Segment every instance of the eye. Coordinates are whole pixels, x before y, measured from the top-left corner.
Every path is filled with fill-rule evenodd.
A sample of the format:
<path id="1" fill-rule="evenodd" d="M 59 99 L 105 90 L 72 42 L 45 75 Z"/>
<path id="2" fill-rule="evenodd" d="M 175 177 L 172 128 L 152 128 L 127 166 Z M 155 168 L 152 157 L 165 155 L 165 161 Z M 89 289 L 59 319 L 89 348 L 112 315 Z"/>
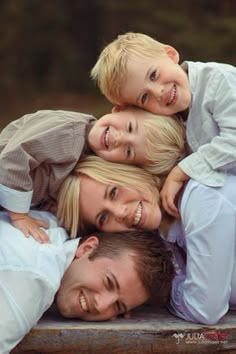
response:
<path id="1" fill-rule="evenodd" d="M 130 121 L 128 128 L 128 132 L 131 133 L 132 133 L 133 129 L 132 124 Z"/>
<path id="2" fill-rule="evenodd" d="M 101 213 L 101 214 L 99 218 L 99 225 L 102 226 L 104 224 L 108 217 L 108 212 L 105 212 Z"/>
<path id="3" fill-rule="evenodd" d="M 109 194 L 111 199 L 114 199 L 115 195 L 116 195 L 117 191 L 118 188 L 116 187 L 112 187 L 112 189 L 111 189 Z"/>
<path id="4" fill-rule="evenodd" d="M 130 158 L 131 154 L 131 148 L 132 147 L 128 146 L 126 152 L 127 159 L 128 158 Z"/>
<path id="5" fill-rule="evenodd" d="M 108 290 L 113 290 L 114 289 L 114 285 L 112 281 L 109 276 L 106 276 L 106 286 Z"/>
<path id="6" fill-rule="evenodd" d="M 116 309 L 118 314 L 120 314 L 124 313 L 124 312 L 120 303 L 119 302 L 118 300 L 116 303 Z"/>
<path id="7" fill-rule="evenodd" d="M 150 75 L 150 80 L 153 81 L 156 79 L 156 70 L 154 70 Z"/>
<path id="8" fill-rule="evenodd" d="M 144 105 L 147 99 L 148 95 L 146 92 L 141 98 L 141 102 L 143 106 Z"/>

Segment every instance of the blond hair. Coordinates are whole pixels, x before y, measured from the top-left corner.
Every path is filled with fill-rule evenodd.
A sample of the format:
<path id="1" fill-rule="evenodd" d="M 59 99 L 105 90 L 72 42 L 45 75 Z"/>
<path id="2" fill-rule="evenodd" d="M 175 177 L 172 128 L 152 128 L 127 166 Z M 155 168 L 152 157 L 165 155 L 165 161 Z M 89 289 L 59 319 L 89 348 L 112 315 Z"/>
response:
<path id="1" fill-rule="evenodd" d="M 145 135 L 145 158 L 147 162 L 143 167 L 150 172 L 154 174 L 160 175 L 164 175 L 168 174 L 173 167 L 186 155 L 186 149 L 185 128 L 183 123 L 175 116 L 150 115 L 149 119 L 144 119 Z"/>
<path id="2" fill-rule="evenodd" d="M 140 57 L 144 58 L 149 57 L 166 56 L 165 48 L 165 44 L 161 43 L 149 36 L 141 33 L 128 32 L 127 34 L 120 35 L 103 49 L 95 65 L 91 71 L 91 77 L 97 84 L 102 93 L 106 96 L 108 100 L 115 104 L 122 104 L 120 94 L 120 89 L 122 84 L 126 78 L 127 74 L 127 63 L 131 56 Z"/>
<path id="3" fill-rule="evenodd" d="M 71 175 L 69 175 L 61 186 L 58 198 L 58 208 L 57 215 L 60 225 L 64 226 L 70 232 L 71 238 L 75 238 L 78 232 L 88 232 L 88 230 L 81 219 L 79 215 L 80 178 L 82 176 L 87 176 L 99 182 L 106 184 L 114 184 L 120 187 L 128 187 L 139 191 L 145 193 L 147 189 L 151 190 L 153 196 L 159 203 L 159 193 L 160 181 L 159 177 L 153 175 L 147 171 L 139 167 L 109 162 L 95 155 L 90 155 L 79 162 Z"/>

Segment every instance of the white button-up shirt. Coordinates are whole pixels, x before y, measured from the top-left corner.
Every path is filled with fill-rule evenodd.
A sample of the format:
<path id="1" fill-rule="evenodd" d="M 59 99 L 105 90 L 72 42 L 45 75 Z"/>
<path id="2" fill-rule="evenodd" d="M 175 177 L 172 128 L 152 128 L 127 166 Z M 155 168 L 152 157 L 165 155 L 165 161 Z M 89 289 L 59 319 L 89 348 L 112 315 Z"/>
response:
<path id="1" fill-rule="evenodd" d="M 17 229 L 12 226 L 6 212 L 0 212 L 0 353 L 5 354 L 9 353 L 31 329 L 37 322 L 53 302 L 56 293 L 60 285 L 61 279 L 65 271 L 72 261 L 78 246 L 79 239 L 71 240 L 67 241 L 68 237 L 64 229 L 57 226 L 56 218 L 51 213 L 34 211 L 30 214 L 42 219 L 49 223 L 50 227 L 47 231 L 51 241 L 51 244 L 41 244 L 37 242 L 32 238 L 27 238 Z"/>
<path id="2" fill-rule="evenodd" d="M 188 70 L 188 75 L 192 99 L 186 124 L 186 129 L 187 141 L 193 153 L 181 161 L 179 165 L 184 172 L 189 176 L 199 182 L 209 186 L 219 187 L 223 185 L 225 180 L 225 172 L 236 175 L 236 68 L 230 65 L 218 63 L 209 63 L 193 62 L 187 61 L 182 64 L 184 70 Z"/>
<path id="3" fill-rule="evenodd" d="M 226 176 L 225 185 L 220 188 L 213 188 L 200 184 L 194 180 L 190 180 L 185 187 L 179 207 L 181 219 L 171 226 L 168 236 L 168 241 L 174 253 L 174 262 L 177 266 L 177 272 L 172 285 L 171 301 L 169 307 L 170 311 L 176 315 L 188 321 L 207 324 L 214 324 L 226 314 L 229 308 L 236 309 L 236 176 L 230 175 Z M 186 266 L 181 257 L 180 247 L 186 253 L 187 259 Z"/>

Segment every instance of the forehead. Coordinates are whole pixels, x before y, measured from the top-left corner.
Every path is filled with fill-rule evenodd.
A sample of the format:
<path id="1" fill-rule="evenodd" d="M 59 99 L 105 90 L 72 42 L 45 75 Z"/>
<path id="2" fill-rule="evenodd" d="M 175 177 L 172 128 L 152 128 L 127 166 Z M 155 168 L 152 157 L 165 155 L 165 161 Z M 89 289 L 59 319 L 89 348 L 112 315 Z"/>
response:
<path id="1" fill-rule="evenodd" d="M 80 209 L 80 215 L 82 219 L 89 222 L 90 220 L 91 215 L 96 215 L 99 210 L 100 204 L 104 199 L 104 197 L 107 185 L 89 177 L 84 175 L 81 176 L 80 189 L 79 205 Z"/>
<path id="2" fill-rule="evenodd" d="M 141 280 L 135 268 L 135 261 L 134 254 L 130 251 L 124 250 L 123 252 L 121 251 L 120 255 L 111 259 L 104 257 L 104 270 L 109 270 L 114 276 L 117 281 L 121 298 L 125 303 L 128 309 L 130 309 L 139 305 L 147 300 L 149 296 L 141 281 Z"/>

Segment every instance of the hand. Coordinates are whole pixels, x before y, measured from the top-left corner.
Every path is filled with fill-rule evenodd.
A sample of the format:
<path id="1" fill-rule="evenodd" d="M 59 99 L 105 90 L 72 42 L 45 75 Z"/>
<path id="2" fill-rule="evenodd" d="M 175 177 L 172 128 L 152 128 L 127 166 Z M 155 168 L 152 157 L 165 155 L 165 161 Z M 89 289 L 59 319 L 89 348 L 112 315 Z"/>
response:
<path id="1" fill-rule="evenodd" d="M 43 220 L 37 219 L 32 217 L 27 214 L 10 212 L 9 210 L 9 215 L 11 219 L 12 223 L 17 229 L 21 230 L 26 237 L 30 237 L 31 236 L 37 241 L 41 243 L 49 243 L 50 241 L 48 235 L 39 227 L 43 227 L 47 228 L 49 225 L 45 222 Z"/>
<path id="2" fill-rule="evenodd" d="M 162 202 L 162 205 L 165 211 L 176 218 L 179 218 L 179 212 L 175 204 L 176 201 L 179 193 L 185 181 L 187 181 L 190 177 L 184 173 L 180 167 L 179 166 L 175 166 L 171 171 L 167 177 L 160 194 Z"/>

